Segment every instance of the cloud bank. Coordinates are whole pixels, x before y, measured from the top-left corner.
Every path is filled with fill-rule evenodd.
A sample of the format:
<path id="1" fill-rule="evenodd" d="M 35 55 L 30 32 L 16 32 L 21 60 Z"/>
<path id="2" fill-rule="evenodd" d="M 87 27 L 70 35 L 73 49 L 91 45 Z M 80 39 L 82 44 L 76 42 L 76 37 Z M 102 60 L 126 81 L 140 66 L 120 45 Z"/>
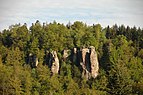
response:
<path id="1" fill-rule="evenodd" d="M 1 0 L 0 3 L 0 13 L 1 11 L 0 20 L 0 30 L 4 29 L 13 24 L 18 23 L 25 23 L 30 24 L 36 21 L 36 20 L 40 20 L 42 22 L 51 22 L 54 20 L 61 23 L 68 23 L 69 21 L 73 22 L 77 20 L 82 21 L 88 24 L 99 23 L 103 26 L 111 25 L 115 24 L 115 23 L 120 25 L 122 24 L 132 26 L 136 25 L 135 26 L 143 28 L 143 1 L 141 0 L 92 0 L 30 0 L 32 1 L 26 0 Z"/>

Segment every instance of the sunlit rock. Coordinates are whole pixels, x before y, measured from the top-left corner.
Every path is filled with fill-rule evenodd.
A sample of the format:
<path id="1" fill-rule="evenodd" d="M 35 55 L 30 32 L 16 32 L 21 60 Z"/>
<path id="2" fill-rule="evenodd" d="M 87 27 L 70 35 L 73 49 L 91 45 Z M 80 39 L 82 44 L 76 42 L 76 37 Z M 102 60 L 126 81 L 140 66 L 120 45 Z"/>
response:
<path id="1" fill-rule="evenodd" d="M 65 61 L 70 55 L 70 53 L 71 51 L 67 49 L 63 50 L 63 60 Z"/>
<path id="2" fill-rule="evenodd" d="M 91 76 L 94 78 L 96 78 L 98 74 L 99 66 L 97 54 L 94 47 L 92 45 L 90 48 L 90 56 L 91 70 Z"/>
<path id="3" fill-rule="evenodd" d="M 80 64 L 82 68 L 82 78 L 86 78 L 87 80 L 91 78 L 92 76 L 92 78 L 96 78 L 98 74 L 99 66 L 97 55 L 96 50 L 95 52 L 95 47 L 91 46 L 88 48 L 82 48 L 80 52 L 81 52 L 81 56 L 80 60 L 81 58 Z"/>
<path id="4" fill-rule="evenodd" d="M 59 60 L 57 54 L 57 52 L 56 51 L 52 51 L 51 53 L 53 58 L 52 67 L 51 65 L 51 70 L 53 74 L 57 74 L 59 71 Z"/>

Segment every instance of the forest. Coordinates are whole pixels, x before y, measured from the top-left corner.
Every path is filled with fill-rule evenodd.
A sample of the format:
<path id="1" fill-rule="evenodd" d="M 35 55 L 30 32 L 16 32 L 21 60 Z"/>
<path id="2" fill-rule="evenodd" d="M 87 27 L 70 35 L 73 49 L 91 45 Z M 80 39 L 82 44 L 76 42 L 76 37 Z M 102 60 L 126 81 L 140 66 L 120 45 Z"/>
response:
<path id="1" fill-rule="evenodd" d="M 0 32 L 0 95 L 143 95 L 143 29 L 135 26 L 133 27 L 121 25 L 119 26 L 116 24 L 112 26 L 103 27 L 99 24 L 88 25 L 80 21 L 75 21 L 72 25 L 70 22 L 66 25 L 54 21 L 50 23 L 45 23 L 41 24 L 38 20 L 29 27 L 28 27 L 26 23 L 22 24 L 16 24 L 9 26 L 9 29 L 5 29 Z M 69 49 L 85 47 L 89 47 L 90 46 L 94 46 L 98 56 L 99 66 L 99 75 L 95 78 L 91 78 L 87 80 L 81 77 L 81 71 L 78 66 L 79 65 L 74 64 L 68 59 L 65 61 L 63 61 L 62 56 L 62 51 L 65 49 Z M 45 55 L 47 50 L 50 51 L 54 50 L 57 51 L 57 57 L 58 55 L 60 65 L 58 74 L 52 75 L 49 67 L 44 63 L 46 62 Z M 31 53 L 37 56 L 39 62 L 37 67 L 32 67 L 28 62 L 28 55 Z"/>

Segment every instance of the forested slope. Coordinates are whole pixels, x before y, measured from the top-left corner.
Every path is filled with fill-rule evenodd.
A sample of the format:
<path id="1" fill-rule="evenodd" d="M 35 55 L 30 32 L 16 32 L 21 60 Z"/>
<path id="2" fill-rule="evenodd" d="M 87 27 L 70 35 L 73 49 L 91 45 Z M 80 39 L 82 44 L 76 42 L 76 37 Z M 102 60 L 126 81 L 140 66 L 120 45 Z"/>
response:
<path id="1" fill-rule="evenodd" d="M 115 95 L 143 95 L 143 29 L 134 27 L 124 26 L 125 25 L 117 26 L 118 25 L 103 27 L 99 24 L 89 26 L 81 22 L 77 21 L 72 24 L 70 23 L 65 25 L 55 22 L 47 24 L 45 23 L 41 24 L 38 20 L 28 29 L 26 24 L 22 25 L 18 24 L 10 26 L 10 28 L 6 30 L 6 29 L 0 32 L 0 95 L 55 95 L 104 95 L 108 94 Z M 87 80 L 81 77 L 82 76 L 81 71 L 76 63 L 73 64 L 69 59 L 63 62 L 62 52 L 66 49 L 80 48 L 94 46 L 98 56 L 99 66 L 99 74 L 95 79 L 91 78 Z M 60 65 L 58 74 L 52 75 L 49 66 L 45 65 L 46 61 L 45 56 L 47 50 L 51 51 L 55 50 L 59 59 L 59 63 Z M 32 67 L 28 62 L 28 58 L 30 53 L 34 55 L 38 58 L 38 67 Z"/>

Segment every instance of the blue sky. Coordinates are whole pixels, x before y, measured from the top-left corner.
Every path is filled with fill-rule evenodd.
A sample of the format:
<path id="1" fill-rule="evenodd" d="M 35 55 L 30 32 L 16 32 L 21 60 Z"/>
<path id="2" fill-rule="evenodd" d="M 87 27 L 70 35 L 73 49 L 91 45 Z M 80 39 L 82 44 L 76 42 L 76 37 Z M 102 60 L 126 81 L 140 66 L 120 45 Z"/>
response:
<path id="1" fill-rule="evenodd" d="M 108 25 L 112 25 L 116 23 L 116 24 L 120 25 L 122 24 L 131 26 L 131 27 L 135 25 L 135 26 L 143 28 L 143 0 L 1 0 L 0 3 L 0 31 L 4 29 L 13 24 L 19 23 L 24 24 L 22 23 L 27 23 L 29 27 L 34 21 L 38 20 L 42 23 L 44 22 L 48 22 L 49 23 L 54 21 L 55 20 L 58 22 L 66 24 L 70 21 L 72 23 L 75 21 L 82 21 L 90 25 L 99 23 L 104 27 Z"/>

